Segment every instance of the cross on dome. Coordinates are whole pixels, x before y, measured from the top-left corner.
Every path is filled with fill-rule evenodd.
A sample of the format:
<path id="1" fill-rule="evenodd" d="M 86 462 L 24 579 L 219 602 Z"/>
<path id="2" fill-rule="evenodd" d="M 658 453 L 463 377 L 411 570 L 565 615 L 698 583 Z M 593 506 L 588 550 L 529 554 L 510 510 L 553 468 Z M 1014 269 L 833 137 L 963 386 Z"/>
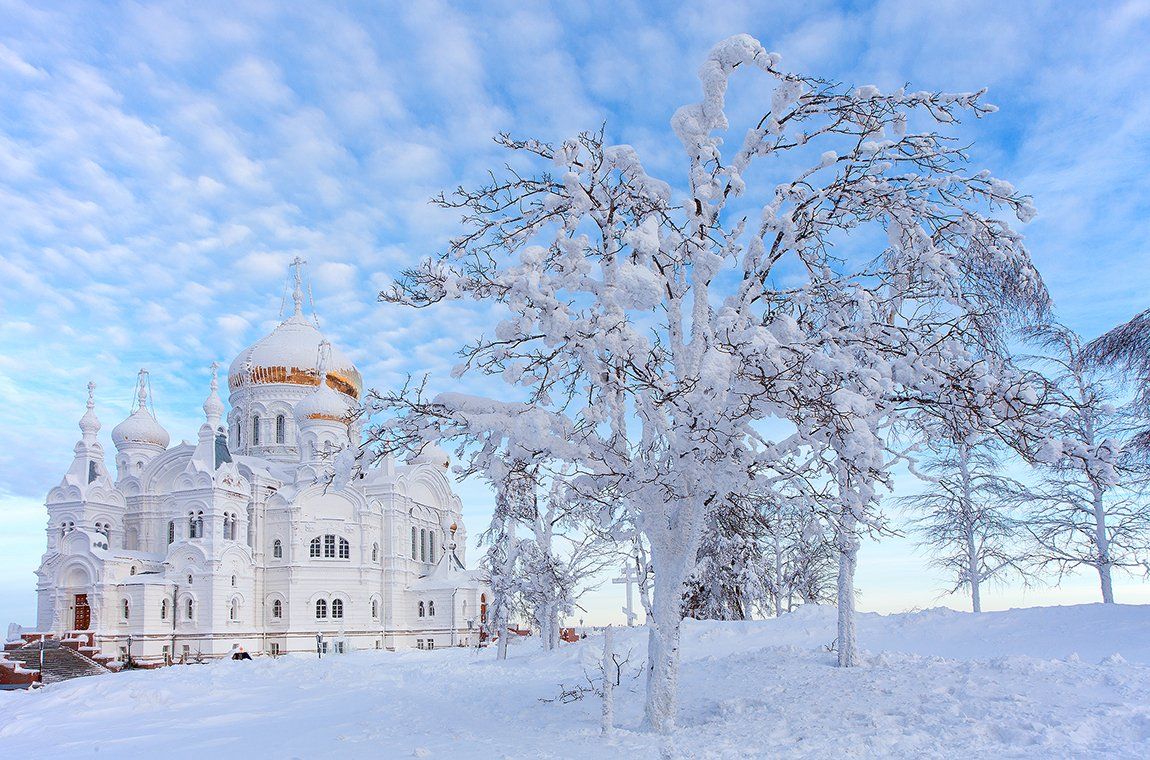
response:
<path id="1" fill-rule="evenodd" d="M 303 264 L 308 263 L 302 257 L 297 256 L 292 260 L 291 265 L 294 269 L 294 288 L 293 292 L 294 314 L 302 317 L 303 309 L 302 270 Z"/>
<path id="2" fill-rule="evenodd" d="M 156 419 L 148 404 L 149 400 L 150 377 L 147 369 L 140 368 L 137 378 L 136 398 L 131 414 L 112 430 L 112 437 L 117 449 L 122 449 L 126 446 L 148 446 L 166 449 L 170 440 L 169 434 Z"/>

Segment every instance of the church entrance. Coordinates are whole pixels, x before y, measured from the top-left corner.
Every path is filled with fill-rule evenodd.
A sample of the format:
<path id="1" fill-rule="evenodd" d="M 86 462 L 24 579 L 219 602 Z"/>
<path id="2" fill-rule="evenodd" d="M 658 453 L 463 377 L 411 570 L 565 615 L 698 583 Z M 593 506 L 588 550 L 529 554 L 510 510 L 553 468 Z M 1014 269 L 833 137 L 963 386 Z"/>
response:
<path id="1" fill-rule="evenodd" d="M 90 625 L 90 608 L 88 603 L 87 594 L 76 594 L 74 597 L 74 625 L 73 630 L 87 630 Z"/>

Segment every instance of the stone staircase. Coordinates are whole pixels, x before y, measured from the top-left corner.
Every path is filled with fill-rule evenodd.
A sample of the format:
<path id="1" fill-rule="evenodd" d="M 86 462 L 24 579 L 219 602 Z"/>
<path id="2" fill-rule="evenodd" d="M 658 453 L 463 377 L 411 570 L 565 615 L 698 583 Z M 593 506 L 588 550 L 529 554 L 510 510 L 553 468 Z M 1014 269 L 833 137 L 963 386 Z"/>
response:
<path id="1" fill-rule="evenodd" d="M 80 652 L 78 646 L 69 646 L 72 642 L 68 641 L 62 642 L 52 638 L 44 637 L 44 666 L 38 682 L 46 685 L 80 677 L 104 674 L 112 671 Z M 6 659 L 19 663 L 24 669 L 40 671 L 40 642 L 33 640 L 18 648 L 8 649 L 4 653 Z"/>

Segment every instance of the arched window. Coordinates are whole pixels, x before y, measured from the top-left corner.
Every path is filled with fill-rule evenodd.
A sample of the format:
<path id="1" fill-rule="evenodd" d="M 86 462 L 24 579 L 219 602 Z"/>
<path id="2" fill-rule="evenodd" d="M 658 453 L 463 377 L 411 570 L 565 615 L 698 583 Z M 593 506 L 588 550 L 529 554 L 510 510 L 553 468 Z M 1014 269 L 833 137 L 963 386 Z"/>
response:
<path id="1" fill-rule="evenodd" d="M 435 608 L 434 601 L 428 601 L 428 616 L 435 616 Z"/>
<path id="2" fill-rule="evenodd" d="M 371 614 L 373 619 L 377 619 L 379 615 L 378 606 L 378 600 L 374 599 L 371 602 Z"/>
<path id="3" fill-rule="evenodd" d="M 122 602 L 122 617 L 125 621 L 130 619 L 130 605 L 129 600 L 125 599 Z"/>
<path id="4" fill-rule="evenodd" d="M 273 558 L 282 558 L 282 542 L 277 538 L 273 543 Z"/>
<path id="5" fill-rule="evenodd" d="M 332 618 L 337 619 L 342 619 L 344 611 L 344 604 L 342 600 L 338 598 L 332 600 L 331 607 Z"/>
<path id="6" fill-rule="evenodd" d="M 130 575 L 134 575 L 137 574 L 137 567 L 133 565 L 133 566 L 130 567 Z"/>
<path id="7" fill-rule="evenodd" d="M 418 615 L 420 618 L 425 617 L 425 605 L 423 601 L 418 601 Z"/>
<path id="8" fill-rule="evenodd" d="M 194 601 L 189 597 L 186 601 L 186 620 L 192 620 L 194 615 Z"/>
<path id="9" fill-rule="evenodd" d="M 175 537 L 175 524 L 174 520 L 168 522 L 167 531 L 167 540 L 168 544 L 174 543 Z"/>
<path id="10" fill-rule="evenodd" d="M 282 618 L 282 604 L 281 600 L 277 599 L 273 601 L 272 608 L 272 617 L 276 619 Z"/>
<path id="11" fill-rule="evenodd" d="M 275 439 L 277 444 L 281 444 L 285 443 L 286 437 L 286 420 L 285 415 L 281 414 L 276 416 L 275 429 Z"/>
<path id="12" fill-rule="evenodd" d="M 193 581 L 193 575 L 189 573 L 187 576 L 187 583 L 188 585 L 192 585 Z"/>
<path id="13" fill-rule="evenodd" d="M 427 562 L 427 538 L 426 540 L 427 533 L 425 529 L 420 529 L 420 561 Z"/>
<path id="14" fill-rule="evenodd" d="M 238 599 L 232 598 L 229 609 L 229 620 L 234 621 L 238 621 L 238 615 L 239 603 Z"/>
<path id="15" fill-rule="evenodd" d="M 254 415 L 252 419 L 252 430 L 251 441 L 253 445 L 260 445 L 260 419 L 259 415 Z"/>
<path id="16" fill-rule="evenodd" d="M 429 561 L 434 562 L 436 557 L 436 549 L 435 534 L 432 530 L 429 534 Z"/>
<path id="17" fill-rule="evenodd" d="M 325 599 L 320 599 L 316 601 L 315 612 L 316 619 L 323 619 L 327 618 L 327 603 Z"/>
<path id="18" fill-rule="evenodd" d="M 378 543 L 373 543 L 372 550 L 372 562 L 378 562 L 378 554 L 379 550 Z"/>
<path id="19" fill-rule="evenodd" d="M 163 599 L 161 603 L 161 620 L 166 620 L 168 613 L 168 599 Z"/>
<path id="20" fill-rule="evenodd" d="M 230 577 L 232 587 L 236 587 L 237 585 L 237 576 L 235 575 L 231 575 L 231 579 Z"/>
<path id="21" fill-rule="evenodd" d="M 411 530 L 411 555 L 413 560 L 418 559 L 418 551 L 417 547 L 418 541 L 418 533 L 417 528 L 413 526 Z"/>
<path id="22" fill-rule="evenodd" d="M 323 558 L 332 559 L 336 558 L 345 559 L 350 559 L 350 544 L 348 540 L 333 534 L 327 534 L 313 538 L 310 543 L 310 557 L 321 557 L 321 546 Z"/>
<path id="23" fill-rule="evenodd" d="M 202 538 L 204 535 L 203 512 L 201 511 L 195 513 L 189 512 L 189 538 Z"/>

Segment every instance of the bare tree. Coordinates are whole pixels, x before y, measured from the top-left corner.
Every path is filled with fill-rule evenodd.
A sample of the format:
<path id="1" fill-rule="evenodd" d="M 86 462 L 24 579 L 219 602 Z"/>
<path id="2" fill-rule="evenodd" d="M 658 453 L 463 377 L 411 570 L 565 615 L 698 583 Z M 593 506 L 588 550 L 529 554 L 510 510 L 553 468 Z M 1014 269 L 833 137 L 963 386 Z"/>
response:
<path id="1" fill-rule="evenodd" d="M 1108 366 L 1116 368 L 1135 381 L 1137 387 L 1131 410 L 1143 420 L 1141 428 L 1130 438 L 1129 450 L 1145 458 L 1150 458 L 1150 427 L 1145 421 L 1150 414 L 1150 310 L 1146 310 L 1128 321 L 1092 341 L 1082 348 L 1079 357 L 1085 364 L 1096 366 Z"/>
<path id="2" fill-rule="evenodd" d="M 1002 581 L 1011 574 L 1024 575 L 1023 526 L 1006 506 L 1006 495 L 1020 485 L 1000 474 L 1002 449 L 990 440 L 969 436 L 958 440 L 934 439 L 931 456 L 917 466 L 930 484 L 923 492 L 900 499 L 902 506 L 912 514 L 911 526 L 931 555 L 933 563 L 953 579 L 952 593 L 964 588 L 969 592 L 973 612 L 982 612 L 981 590 L 984 583 Z"/>
<path id="3" fill-rule="evenodd" d="M 1113 570 L 1146 569 L 1150 545 L 1150 504 L 1140 492 L 1145 486 L 1145 472 L 1138 462 L 1122 458 L 1122 443 L 1115 436 L 1122 428 L 1122 417 L 1113 404 L 1111 393 L 1085 362 L 1079 337 L 1065 326 L 1051 325 L 1028 330 L 1028 336 L 1047 352 L 1037 360 L 1049 368 L 1053 387 L 1057 390 L 1061 414 L 1053 425 L 1051 445 L 1057 449 L 1047 454 L 1043 480 L 1034 488 L 1018 489 L 1014 498 L 1028 506 L 1027 527 L 1033 539 L 1032 559 L 1039 570 L 1054 570 L 1060 577 L 1080 567 L 1090 567 L 1098 573 L 1103 603 L 1114 603 Z"/>

